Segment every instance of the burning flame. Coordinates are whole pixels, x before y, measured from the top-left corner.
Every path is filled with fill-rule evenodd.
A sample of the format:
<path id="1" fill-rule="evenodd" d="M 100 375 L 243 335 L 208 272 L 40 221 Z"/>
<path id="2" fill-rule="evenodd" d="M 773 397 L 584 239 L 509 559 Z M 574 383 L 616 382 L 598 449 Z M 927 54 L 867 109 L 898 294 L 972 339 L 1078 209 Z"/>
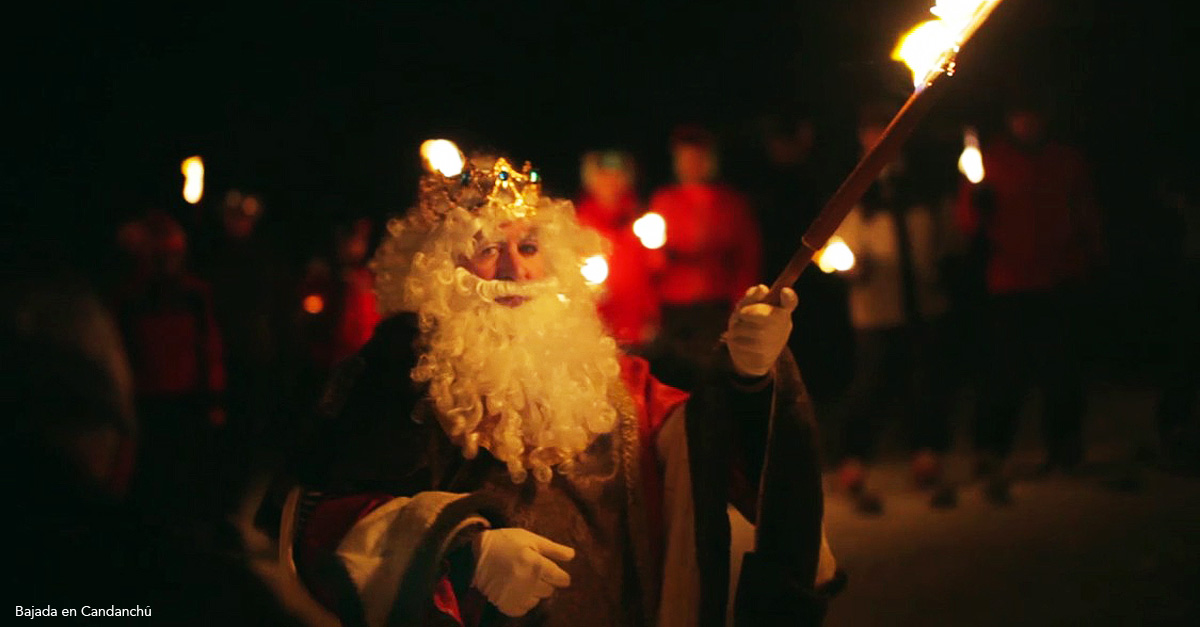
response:
<path id="1" fill-rule="evenodd" d="M 958 160 L 958 170 L 973 184 L 978 184 L 984 180 L 985 172 L 977 134 L 974 128 L 969 127 L 964 130 L 964 148 Z"/>
<path id="2" fill-rule="evenodd" d="M 181 171 L 185 178 L 183 190 L 182 194 L 186 202 L 190 204 L 195 204 L 199 202 L 203 194 L 204 174 L 204 166 L 201 157 L 197 156 L 192 156 L 182 162 L 181 167 Z"/>
<path id="3" fill-rule="evenodd" d="M 425 141 L 421 144 L 420 151 L 426 168 L 432 172 L 439 172 L 444 176 L 450 177 L 459 175 L 462 171 L 465 162 L 465 158 L 457 146 L 453 142 L 443 139 L 431 139 Z"/>
<path id="4" fill-rule="evenodd" d="M 653 250 L 660 248 L 666 243 L 666 224 L 664 219 L 661 215 L 654 212 L 647 212 L 633 223 L 633 231 L 645 248 Z"/>
<path id="5" fill-rule="evenodd" d="M 918 90 L 933 80 L 939 72 L 950 69 L 954 58 L 962 44 L 1001 0 L 937 0 L 931 11 L 938 19 L 927 21 L 915 26 L 902 36 L 892 53 L 892 59 L 906 63 L 912 73 L 914 85 Z"/>
<path id="6" fill-rule="evenodd" d="M 303 309 L 308 313 L 313 315 L 321 313 L 324 308 L 324 300 L 320 295 L 312 294 L 304 298 L 302 304 Z"/>
<path id="7" fill-rule="evenodd" d="M 828 274 L 837 271 L 845 272 L 853 268 L 855 264 L 855 256 L 844 240 L 837 236 L 833 236 L 825 246 L 817 254 L 817 264 L 820 270 Z"/>
<path id="8" fill-rule="evenodd" d="M 609 269 L 606 259 L 601 255 L 595 255 L 584 260 L 581 272 L 584 277 L 586 282 L 591 285 L 597 285 L 602 284 L 607 278 L 609 273 Z"/>

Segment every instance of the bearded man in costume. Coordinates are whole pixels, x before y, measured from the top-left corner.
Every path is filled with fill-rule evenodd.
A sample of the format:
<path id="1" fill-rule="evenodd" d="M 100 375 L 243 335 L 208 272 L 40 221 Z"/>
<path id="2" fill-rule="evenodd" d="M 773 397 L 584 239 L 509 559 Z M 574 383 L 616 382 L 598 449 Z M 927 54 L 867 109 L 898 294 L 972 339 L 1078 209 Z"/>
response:
<path id="1" fill-rule="evenodd" d="M 391 224 L 373 263 L 383 321 L 368 344 L 341 367 L 323 400 L 320 433 L 295 472 L 302 489 L 294 537 L 283 540 L 308 588 L 349 625 L 725 625 L 730 602 L 730 504 L 756 524 L 756 549 L 742 560 L 736 611 L 744 624 L 818 624 L 837 577 L 821 528 L 822 502 L 810 404 L 786 345 L 797 296 L 788 289 L 780 307 L 764 304 L 765 286 L 751 288 L 732 316 L 713 371 L 691 396 L 657 382 L 642 359 L 621 354 L 596 313 L 596 289 L 579 274 L 582 260 L 600 251 L 598 236 L 579 227 L 570 202 L 541 197 L 538 173 L 495 158 L 479 158 L 424 175 L 418 205 Z"/>

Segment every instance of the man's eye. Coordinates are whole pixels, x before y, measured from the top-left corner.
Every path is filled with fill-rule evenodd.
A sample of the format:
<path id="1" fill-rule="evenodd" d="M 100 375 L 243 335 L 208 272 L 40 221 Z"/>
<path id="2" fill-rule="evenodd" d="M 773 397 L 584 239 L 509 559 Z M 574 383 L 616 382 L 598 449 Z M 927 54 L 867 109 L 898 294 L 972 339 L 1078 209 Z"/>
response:
<path id="1" fill-rule="evenodd" d="M 525 242 L 521 243 L 518 249 L 521 254 L 526 255 L 530 255 L 534 254 L 538 252 L 538 244 L 535 242 Z"/>
<path id="2" fill-rule="evenodd" d="M 478 251 L 476 256 L 479 258 L 486 258 L 494 256 L 498 254 L 499 246 L 495 245 L 489 245 L 482 248 Z"/>

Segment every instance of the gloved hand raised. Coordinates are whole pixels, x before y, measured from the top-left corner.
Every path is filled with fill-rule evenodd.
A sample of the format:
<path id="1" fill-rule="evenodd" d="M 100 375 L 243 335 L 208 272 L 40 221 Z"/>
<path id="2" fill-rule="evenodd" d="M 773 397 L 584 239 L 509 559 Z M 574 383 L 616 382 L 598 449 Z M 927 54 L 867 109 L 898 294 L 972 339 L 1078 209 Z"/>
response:
<path id="1" fill-rule="evenodd" d="M 734 367 L 738 374 L 747 377 L 760 377 L 768 373 L 785 346 L 792 328 L 791 315 L 798 303 L 797 294 L 790 288 L 784 288 L 781 293 L 781 306 L 772 306 L 763 301 L 770 288 L 761 284 L 750 288 L 735 308 L 730 318 L 724 338 L 729 350 Z"/>
<path id="2" fill-rule="evenodd" d="M 471 584 L 505 615 L 512 617 L 522 616 L 557 589 L 570 586 L 570 575 L 555 563 L 572 560 L 576 552 L 573 548 L 556 543 L 521 528 L 503 528 L 484 531 L 474 540 L 473 547 L 476 558 L 474 577 Z"/>

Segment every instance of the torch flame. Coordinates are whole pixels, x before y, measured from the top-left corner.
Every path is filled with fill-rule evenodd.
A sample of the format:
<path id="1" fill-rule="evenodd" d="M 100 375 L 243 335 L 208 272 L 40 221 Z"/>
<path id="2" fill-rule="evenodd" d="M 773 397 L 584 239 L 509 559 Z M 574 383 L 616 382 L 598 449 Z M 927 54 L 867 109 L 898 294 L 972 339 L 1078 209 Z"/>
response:
<path id="1" fill-rule="evenodd" d="M 465 161 L 463 154 L 453 142 L 443 139 L 432 139 L 424 141 L 421 145 L 420 151 L 426 168 L 432 172 L 439 172 L 444 176 L 450 177 L 459 175 L 462 171 Z"/>
<path id="2" fill-rule="evenodd" d="M 818 253 L 816 261 L 820 270 L 826 273 L 831 273 L 835 271 L 847 271 L 853 268 L 855 264 L 855 256 L 844 240 L 837 236 L 833 236 L 826 245 Z"/>
<path id="3" fill-rule="evenodd" d="M 602 284 L 607 278 L 609 273 L 609 269 L 606 259 L 601 255 L 595 255 L 584 260 L 581 272 L 584 277 L 586 282 L 591 285 L 597 285 Z"/>
<path id="4" fill-rule="evenodd" d="M 912 72 L 914 85 L 919 90 L 932 81 L 939 72 L 951 70 L 954 57 L 963 43 L 971 36 L 976 28 L 983 22 L 1000 0 L 937 0 L 931 11 L 939 19 L 927 21 L 915 26 L 902 36 L 892 53 L 892 59 L 905 63 Z"/>
<path id="5" fill-rule="evenodd" d="M 664 219 L 661 215 L 654 212 L 648 212 L 636 220 L 633 224 L 633 231 L 645 248 L 653 250 L 660 248 L 666 243 L 666 224 Z"/>
<path id="6" fill-rule="evenodd" d="M 302 307 L 307 313 L 315 315 L 321 313 L 324 308 L 324 300 L 320 295 L 314 294 L 310 294 L 303 299 L 302 303 Z"/>
<path id="7" fill-rule="evenodd" d="M 977 135 L 975 129 L 969 127 L 964 130 L 964 148 L 958 160 L 958 170 L 973 184 L 978 184 L 984 180 L 985 172 Z"/>
<path id="8" fill-rule="evenodd" d="M 192 156 L 182 162 L 181 167 L 181 171 L 185 178 L 183 190 L 183 196 L 186 202 L 190 204 L 195 204 L 199 202 L 203 194 L 204 174 L 204 166 L 201 157 L 197 156 Z"/>

